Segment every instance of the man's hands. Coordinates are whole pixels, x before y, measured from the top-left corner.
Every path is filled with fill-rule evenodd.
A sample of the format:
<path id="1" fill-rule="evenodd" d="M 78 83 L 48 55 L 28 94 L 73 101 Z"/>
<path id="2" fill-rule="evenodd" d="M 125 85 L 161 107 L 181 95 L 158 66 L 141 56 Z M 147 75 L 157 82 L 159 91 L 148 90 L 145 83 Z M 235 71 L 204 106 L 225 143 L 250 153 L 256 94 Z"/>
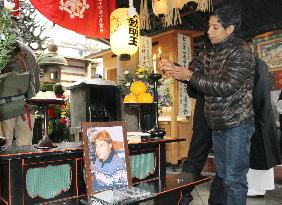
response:
<path id="1" fill-rule="evenodd" d="M 164 74 L 168 75 L 168 76 L 180 81 L 189 81 L 191 78 L 193 74 L 194 73 L 190 70 L 184 67 L 179 66 L 175 66 L 174 63 L 167 59 L 163 59 L 159 62 L 159 66 L 160 70 L 164 72 Z"/>

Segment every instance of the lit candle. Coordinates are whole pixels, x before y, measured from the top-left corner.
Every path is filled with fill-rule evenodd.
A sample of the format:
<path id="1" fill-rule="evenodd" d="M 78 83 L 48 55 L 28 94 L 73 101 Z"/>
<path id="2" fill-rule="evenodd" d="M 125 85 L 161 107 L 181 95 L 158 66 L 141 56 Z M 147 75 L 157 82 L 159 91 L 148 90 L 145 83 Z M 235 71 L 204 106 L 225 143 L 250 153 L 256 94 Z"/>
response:
<path id="1" fill-rule="evenodd" d="M 156 65 L 157 67 L 156 62 L 156 54 L 154 54 L 153 57 L 153 64 L 154 74 L 158 73 L 157 72 L 157 70 Z"/>
<path id="2" fill-rule="evenodd" d="M 159 47 L 158 50 L 158 56 L 159 60 L 161 60 L 161 56 L 162 50 L 161 52 L 161 47 Z"/>

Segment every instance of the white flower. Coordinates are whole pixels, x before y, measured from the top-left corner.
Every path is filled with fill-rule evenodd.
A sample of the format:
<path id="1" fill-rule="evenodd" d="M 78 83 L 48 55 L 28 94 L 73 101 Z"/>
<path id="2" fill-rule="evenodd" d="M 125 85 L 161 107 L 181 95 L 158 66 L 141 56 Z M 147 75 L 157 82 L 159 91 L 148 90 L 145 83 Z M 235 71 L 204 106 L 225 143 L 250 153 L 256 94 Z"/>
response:
<path id="1" fill-rule="evenodd" d="M 129 71 L 125 70 L 127 71 L 124 71 L 125 76 L 126 75 L 129 74 Z"/>
<path id="2" fill-rule="evenodd" d="M 7 0 L 4 0 L 4 7 L 9 10 L 13 10 L 15 6 L 15 3 L 12 3 Z"/>
<path id="3" fill-rule="evenodd" d="M 1 33 L 0 36 L 0 40 L 4 40 L 5 42 L 6 38 L 5 35 Z"/>
<path id="4" fill-rule="evenodd" d="M 130 86 L 130 82 L 129 82 L 124 85 L 128 87 Z"/>

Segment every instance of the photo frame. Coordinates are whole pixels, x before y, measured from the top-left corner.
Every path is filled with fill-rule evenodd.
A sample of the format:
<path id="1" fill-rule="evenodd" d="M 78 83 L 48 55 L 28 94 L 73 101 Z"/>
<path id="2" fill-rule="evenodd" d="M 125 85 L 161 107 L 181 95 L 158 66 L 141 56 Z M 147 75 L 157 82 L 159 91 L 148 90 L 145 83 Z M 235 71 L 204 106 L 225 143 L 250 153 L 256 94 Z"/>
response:
<path id="1" fill-rule="evenodd" d="M 82 131 L 83 149 L 84 154 L 83 154 L 86 171 L 86 185 L 87 193 L 88 197 L 89 197 L 96 193 L 106 190 L 115 188 L 128 186 L 132 187 L 132 182 L 130 170 L 129 153 L 128 148 L 126 122 L 116 121 L 114 122 L 81 122 Z"/>

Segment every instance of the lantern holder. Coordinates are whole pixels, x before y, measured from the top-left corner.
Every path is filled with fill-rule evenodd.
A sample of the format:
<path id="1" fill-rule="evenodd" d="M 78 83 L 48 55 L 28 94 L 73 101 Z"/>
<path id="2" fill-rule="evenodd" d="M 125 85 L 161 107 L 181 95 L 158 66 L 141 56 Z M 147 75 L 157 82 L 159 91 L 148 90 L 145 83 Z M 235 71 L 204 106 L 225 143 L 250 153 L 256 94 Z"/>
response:
<path id="1" fill-rule="evenodd" d="M 162 77 L 162 75 L 161 74 L 153 73 L 154 74 L 150 74 L 149 77 L 153 82 L 154 96 L 154 100 L 155 110 L 154 108 L 155 116 L 155 126 L 150 130 L 147 132 L 152 136 L 150 137 L 157 138 L 163 138 L 163 136 L 167 133 L 164 130 L 159 127 L 159 123 L 158 119 L 159 115 L 158 108 L 158 92 L 157 87 L 158 79 L 159 81 Z"/>

